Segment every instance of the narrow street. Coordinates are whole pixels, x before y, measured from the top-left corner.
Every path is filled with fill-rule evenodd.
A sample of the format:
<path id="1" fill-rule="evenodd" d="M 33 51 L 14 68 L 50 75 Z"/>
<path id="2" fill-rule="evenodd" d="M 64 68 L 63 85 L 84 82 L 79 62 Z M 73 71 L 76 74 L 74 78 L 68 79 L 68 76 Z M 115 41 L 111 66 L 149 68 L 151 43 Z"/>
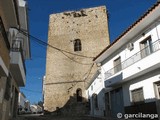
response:
<path id="1" fill-rule="evenodd" d="M 119 119 L 121 118 L 104 118 L 106 117 L 102 118 L 97 117 L 85 116 L 60 116 L 46 115 L 37 115 L 33 114 L 35 115 L 31 114 L 33 115 L 25 115 L 17 117 L 15 120 L 126 120 L 123 118 Z M 142 120 L 140 119 L 128 119 L 131 120 Z"/>
<path id="2" fill-rule="evenodd" d="M 105 120 L 105 118 L 101 118 L 86 116 L 52 116 L 46 115 L 48 116 L 43 115 L 45 116 L 41 115 L 39 116 L 35 116 L 29 115 L 31 116 L 20 116 L 17 118 L 15 119 L 18 120 Z M 107 120 L 109 120 L 108 118 Z"/>
<path id="3" fill-rule="evenodd" d="M 0 0 L 0 120 L 160 120 L 160 29 L 160 0 L 110 0 L 57 0 Z"/>
<path id="4" fill-rule="evenodd" d="M 84 116 L 78 116 L 80 115 L 76 116 L 65 116 L 61 115 L 63 116 L 49 115 L 34 114 L 27 114 L 25 115 L 21 115 L 19 116 L 15 119 L 12 120 L 127 120 L 123 118 L 111 118 L 101 117 L 103 118 L 98 117 L 86 116 L 88 115 Z M 130 120 L 142 120 L 140 119 L 127 119 Z"/>

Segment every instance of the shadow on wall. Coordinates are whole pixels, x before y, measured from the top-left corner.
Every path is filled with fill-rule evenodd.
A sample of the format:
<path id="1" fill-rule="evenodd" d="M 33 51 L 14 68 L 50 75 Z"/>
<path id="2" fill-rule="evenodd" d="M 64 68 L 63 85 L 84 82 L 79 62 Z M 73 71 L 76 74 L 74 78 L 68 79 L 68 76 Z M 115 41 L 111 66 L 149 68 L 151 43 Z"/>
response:
<path id="1" fill-rule="evenodd" d="M 158 114 L 159 118 L 160 116 L 160 100 L 155 98 L 151 99 L 145 99 L 145 101 L 134 103 L 133 102 L 131 106 L 126 106 L 125 109 L 125 113 L 128 114 L 137 114 L 141 113 L 146 114 Z M 156 118 L 154 118 L 154 120 L 159 120 Z M 145 120 L 147 120 L 146 117 Z"/>
<path id="2" fill-rule="evenodd" d="M 60 115 L 71 116 L 75 116 L 80 115 L 78 116 L 89 114 L 88 112 L 89 110 L 89 104 L 86 98 L 82 97 L 78 97 L 75 93 L 74 96 L 70 96 L 70 98 L 65 105 L 61 108 L 57 107 L 56 110 L 56 111 L 51 112 L 44 110 L 44 114 L 47 115 L 47 114 L 50 115 L 54 115 L 58 116 Z"/>

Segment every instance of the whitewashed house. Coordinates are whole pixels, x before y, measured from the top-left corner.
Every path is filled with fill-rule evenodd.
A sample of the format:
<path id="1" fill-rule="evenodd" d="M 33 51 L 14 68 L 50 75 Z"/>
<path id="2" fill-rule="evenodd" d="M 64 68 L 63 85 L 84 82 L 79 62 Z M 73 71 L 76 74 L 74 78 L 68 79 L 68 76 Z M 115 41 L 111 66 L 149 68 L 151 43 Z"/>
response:
<path id="1" fill-rule="evenodd" d="M 40 113 L 44 112 L 43 111 L 42 107 L 36 104 L 34 105 L 30 105 L 31 112 L 35 114 Z"/>
<path id="2" fill-rule="evenodd" d="M 87 89 L 88 89 L 87 91 L 90 107 L 90 114 L 94 116 L 104 116 L 105 107 L 104 96 L 103 87 L 104 89 L 104 80 L 103 80 L 99 70 L 98 70 L 93 77 L 90 84 L 89 85 Z"/>
<path id="3" fill-rule="evenodd" d="M 20 90 L 19 86 L 20 87 L 24 87 L 26 83 L 26 70 L 25 61 L 26 59 L 30 59 L 31 55 L 30 46 L 30 40 L 28 34 L 29 34 L 28 9 L 28 5 L 26 1 L 24 0 L 0 0 L 0 120 L 7 120 L 16 119 L 17 115 L 18 107 L 18 97 Z"/>
<path id="4" fill-rule="evenodd" d="M 100 72 L 94 76 L 90 85 L 87 90 L 88 96 L 90 103 L 91 108 L 90 113 L 91 115 L 95 115 L 111 117 L 117 117 L 117 113 L 149 113 L 160 114 L 160 106 L 159 102 L 160 98 L 160 2 L 158 2 L 153 6 L 123 33 L 111 44 L 104 49 L 94 60 L 97 65 L 100 65 Z"/>
<path id="5" fill-rule="evenodd" d="M 27 101 L 26 95 L 25 97 L 24 93 L 20 92 L 18 98 L 18 112 L 19 114 L 23 114 L 29 112 L 30 110 L 30 103 L 28 99 Z"/>

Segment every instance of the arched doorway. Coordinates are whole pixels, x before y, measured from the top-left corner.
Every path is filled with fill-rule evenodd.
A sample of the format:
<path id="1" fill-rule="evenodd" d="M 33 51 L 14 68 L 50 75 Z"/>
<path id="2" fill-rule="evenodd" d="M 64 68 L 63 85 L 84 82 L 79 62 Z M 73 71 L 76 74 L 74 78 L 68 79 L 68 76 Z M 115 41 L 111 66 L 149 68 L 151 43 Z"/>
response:
<path id="1" fill-rule="evenodd" d="M 82 102 L 82 91 L 79 87 L 76 91 L 77 98 L 77 102 Z"/>

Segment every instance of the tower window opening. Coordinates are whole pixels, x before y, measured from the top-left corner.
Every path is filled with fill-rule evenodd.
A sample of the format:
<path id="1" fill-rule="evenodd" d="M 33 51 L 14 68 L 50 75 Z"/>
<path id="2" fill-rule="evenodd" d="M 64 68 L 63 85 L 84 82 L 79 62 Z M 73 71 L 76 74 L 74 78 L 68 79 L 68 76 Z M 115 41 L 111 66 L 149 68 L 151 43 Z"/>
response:
<path id="1" fill-rule="evenodd" d="M 74 42 L 74 51 L 81 51 L 82 49 L 81 40 L 79 39 L 75 39 Z"/>
<path id="2" fill-rule="evenodd" d="M 77 100 L 77 102 L 82 102 L 82 90 L 80 88 L 76 90 Z"/>

